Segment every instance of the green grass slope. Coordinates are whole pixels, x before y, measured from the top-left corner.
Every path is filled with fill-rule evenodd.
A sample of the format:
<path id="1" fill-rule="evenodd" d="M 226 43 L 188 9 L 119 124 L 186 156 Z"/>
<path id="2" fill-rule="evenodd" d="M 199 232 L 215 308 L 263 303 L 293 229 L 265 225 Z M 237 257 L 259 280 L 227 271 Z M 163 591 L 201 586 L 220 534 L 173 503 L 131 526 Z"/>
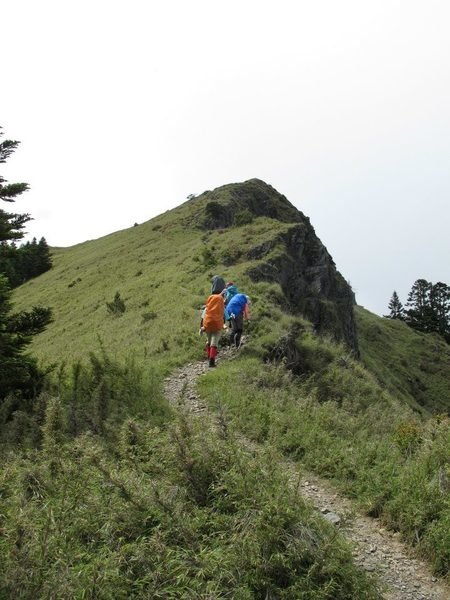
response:
<path id="1" fill-rule="evenodd" d="M 241 214 L 233 225 L 206 231 L 203 226 L 206 218 L 229 219 L 226 185 L 214 198 L 213 214 L 206 211 L 212 196 L 205 194 L 148 222 L 108 236 L 54 252 L 54 269 L 15 290 L 15 308 L 25 310 L 36 304 L 53 307 L 55 321 L 33 341 L 32 351 L 45 363 L 88 361 L 89 352 L 103 350 L 113 359 L 151 372 L 155 407 L 149 416 L 138 405 L 131 416 L 146 420 L 145 431 L 167 418 L 155 388 L 170 369 L 191 359 L 201 359 L 203 340 L 198 337 L 199 309 L 209 293 L 211 276 L 217 273 L 234 282 L 252 298 L 252 320 L 249 340 L 236 360 L 225 363 L 202 380 L 201 391 L 206 401 L 224 411 L 232 429 L 241 430 L 273 452 L 286 454 L 316 472 L 330 478 L 369 513 L 381 517 L 431 560 L 437 573 L 446 574 L 450 566 L 450 456 L 450 427 L 448 417 L 430 415 L 448 411 L 450 368 L 448 347 L 440 340 L 410 331 L 405 325 L 376 317 L 363 309 L 356 308 L 362 361 L 355 361 L 349 350 L 326 337 L 314 335 L 311 324 L 300 316 L 288 313 L 286 300 L 278 283 L 252 282 L 245 273 L 259 264 L 251 250 L 272 241 L 264 261 L 280 252 L 279 235 L 291 227 L 285 203 L 274 207 L 274 217 Z M 69 382 L 62 377 L 65 435 L 70 437 L 72 419 L 83 434 L 99 434 L 114 456 L 118 444 L 117 431 L 127 414 L 120 401 L 130 374 L 128 367 L 105 380 L 95 359 L 84 377 L 87 383 L 80 387 L 77 368 Z M 206 465 L 204 475 L 212 487 L 223 484 L 232 468 L 229 458 L 218 457 L 217 466 Z M 122 477 L 105 466 L 99 470 L 110 484 L 127 495 L 126 472 Z M 117 291 L 124 302 L 125 311 L 116 316 L 107 309 Z M 102 432 L 110 396 L 118 418 Z M 144 397 L 149 382 L 145 379 L 137 386 L 139 399 Z M 189 466 L 171 465 L 174 472 L 179 468 L 189 482 Z M 216 570 L 214 547 L 209 561 Z M 109 358 L 100 369 L 110 372 Z M 170 540 L 165 547 L 169 554 L 174 551 Z M 42 470 L 51 469 L 44 456 Z M 136 440 L 136 452 L 146 452 Z M 146 474 L 145 456 L 139 468 Z M 37 422 L 45 422 L 45 409 Z M 199 524 L 199 540 L 205 530 Z M 117 391 L 118 376 L 123 390 Z"/>
<path id="2" fill-rule="evenodd" d="M 52 270 L 29 282 L 15 292 L 15 309 L 20 310 L 35 305 L 52 306 L 55 321 L 35 340 L 31 351 L 48 364 L 63 359 L 70 362 L 85 356 L 86 352 L 98 349 L 101 342 L 112 355 L 119 357 L 132 353 L 139 359 L 178 363 L 197 355 L 199 344 L 198 338 L 199 310 L 209 293 L 211 276 L 217 272 L 226 278 L 236 280 L 254 297 L 256 307 L 260 297 L 266 297 L 266 284 L 251 284 L 244 274 L 250 264 L 256 263 L 245 258 L 246 251 L 285 230 L 289 226 L 274 219 L 260 217 L 245 226 L 209 232 L 185 224 L 194 221 L 201 202 L 194 201 L 148 222 L 94 241 L 89 241 L 67 249 L 55 249 L 53 254 L 54 266 Z M 125 304 L 125 311 L 119 316 L 111 314 L 107 308 L 107 303 L 112 301 L 117 291 Z"/>
<path id="3" fill-rule="evenodd" d="M 253 299 L 254 333 L 273 341 L 287 332 L 292 316 L 282 310 L 287 304 L 278 284 L 253 283 L 244 273 L 258 265 L 258 261 L 247 259 L 252 249 L 274 239 L 291 224 L 274 218 L 258 217 L 248 224 L 209 231 L 200 228 L 205 216 L 205 207 L 212 202 L 227 204 L 228 194 L 232 186 L 225 186 L 217 191 L 205 194 L 141 225 L 72 247 L 53 251 L 54 266 L 52 270 L 18 288 L 14 296 L 16 310 L 27 309 L 34 305 L 51 306 L 55 320 L 33 343 L 32 350 L 45 364 L 63 361 L 70 363 L 85 357 L 87 352 L 98 350 L 101 345 L 116 358 L 132 355 L 140 361 L 174 365 L 199 356 L 200 342 L 196 336 L 200 308 L 209 293 L 211 275 L 217 273 L 239 284 Z M 381 386 L 419 412 L 448 412 L 450 403 L 450 348 L 441 338 L 415 332 L 400 322 L 380 318 L 357 306 L 355 310 L 362 361 L 377 379 Z M 112 302 L 117 291 L 124 302 L 126 310 L 118 316 L 108 311 L 107 304 Z M 280 210 L 283 219 L 289 220 L 284 204 Z M 279 247 L 276 243 L 271 252 L 276 257 Z"/>
<path id="4" fill-rule="evenodd" d="M 419 412 L 448 413 L 450 409 L 450 347 L 439 335 L 422 333 L 414 330 L 401 321 L 381 318 L 360 307 L 356 307 L 356 317 L 362 362 L 376 377 L 381 386 L 387 389 L 396 397 L 404 401 Z"/>

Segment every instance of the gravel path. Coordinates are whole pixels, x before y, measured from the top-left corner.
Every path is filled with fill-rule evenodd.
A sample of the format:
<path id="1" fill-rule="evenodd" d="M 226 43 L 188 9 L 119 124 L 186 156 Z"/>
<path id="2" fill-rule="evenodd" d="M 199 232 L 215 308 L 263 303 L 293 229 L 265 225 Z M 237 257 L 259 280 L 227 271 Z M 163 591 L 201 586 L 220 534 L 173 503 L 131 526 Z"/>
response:
<path id="1" fill-rule="evenodd" d="M 382 598 L 386 600 L 450 600 L 450 590 L 443 582 L 432 575 L 426 564 L 410 556 L 408 550 L 400 541 L 397 534 L 387 531 L 378 520 L 358 514 L 350 500 L 342 496 L 325 481 L 314 475 L 305 475 L 295 463 L 287 460 L 282 465 L 287 469 L 290 478 L 296 485 L 300 484 L 302 495 L 308 498 L 324 517 L 333 522 L 353 545 L 353 554 L 355 562 L 368 572 L 376 574 L 384 590 Z M 165 394 L 171 404 L 194 415 L 207 414 L 207 405 L 203 403 L 196 390 L 197 379 L 209 370 L 206 361 L 187 364 L 165 380 Z M 230 357 L 232 353 L 228 350 L 221 350 L 222 360 Z M 247 446 L 254 446 L 251 442 L 243 440 Z"/>

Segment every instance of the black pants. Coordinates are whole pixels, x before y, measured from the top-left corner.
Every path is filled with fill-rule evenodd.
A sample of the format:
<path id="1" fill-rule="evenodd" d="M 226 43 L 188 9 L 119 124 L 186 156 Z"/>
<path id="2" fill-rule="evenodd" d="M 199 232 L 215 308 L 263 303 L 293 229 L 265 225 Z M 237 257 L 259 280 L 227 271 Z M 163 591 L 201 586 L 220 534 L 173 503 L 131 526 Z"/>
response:
<path id="1" fill-rule="evenodd" d="M 231 322 L 230 344 L 232 345 L 235 344 L 238 348 L 241 342 L 241 338 L 243 331 L 243 314 L 236 317 L 232 317 Z"/>

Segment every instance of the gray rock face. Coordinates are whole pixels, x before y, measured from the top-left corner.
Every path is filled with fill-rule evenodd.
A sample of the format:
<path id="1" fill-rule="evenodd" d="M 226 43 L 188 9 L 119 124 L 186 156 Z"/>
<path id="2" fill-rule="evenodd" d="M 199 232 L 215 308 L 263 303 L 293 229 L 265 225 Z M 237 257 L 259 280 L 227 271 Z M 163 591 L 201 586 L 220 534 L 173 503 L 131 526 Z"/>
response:
<path id="1" fill-rule="evenodd" d="M 296 224 L 276 240 L 281 246 L 282 252 L 249 270 L 248 274 L 253 281 L 269 280 L 280 284 L 292 313 L 307 316 L 319 333 L 331 333 L 336 340 L 343 341 L 357 353 L 358 349 L 357 338 L 353 309 L 355 302 L 354 295 L 350 287 L 336 268 L 332 258 L 315 233 L 306 217 L 304 222 Z M 267 243 L 266 247 L 260 247 L 260 256 L 254 248 L 251 258 L 263 258 L 271 249 L 271 244 Z M 274 240 L 272 247 L 276 246 Z"/>

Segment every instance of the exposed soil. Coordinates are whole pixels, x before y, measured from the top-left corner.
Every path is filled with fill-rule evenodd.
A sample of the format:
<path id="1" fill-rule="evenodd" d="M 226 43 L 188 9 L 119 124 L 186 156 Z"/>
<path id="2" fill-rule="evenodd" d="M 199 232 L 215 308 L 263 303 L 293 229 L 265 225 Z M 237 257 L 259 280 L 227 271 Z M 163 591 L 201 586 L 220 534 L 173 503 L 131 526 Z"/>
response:
<path id="1" fill-rule="evenodd" d="M 412 557 L 410 551 L 400 540 L 398 534 L 386 530 L 378 520 L 360 514 L 348 499 L 339 494 L 328 482 L 314 475 L 306 475 L 300 466 L 287 460 L 280 464 L 289 472 L 290 479 L 298 486 L 300 480 L 300 490 L 324 516 L 338 527 L 340 531 L 352 544 L 354 560 L 362 568 L 378 577 L 382 591 L 381 597 L 386 600 L 450 600 L 450 590 L 444 582 L 433 576 L 426 564 Z M 207 361 L 187 364 L 165 380 L 165 394 L 171 404 L 194 415 L 205 414 L 208 410 L 206 404 L 200 398 L 196 389 L 197 379 L 208 371 Z M 224 348 L 220 353 L 221 361 L 231 357 L 233 351 Z M 246 446 L 255 446 L 252 442 L 243 439 Z"/>

